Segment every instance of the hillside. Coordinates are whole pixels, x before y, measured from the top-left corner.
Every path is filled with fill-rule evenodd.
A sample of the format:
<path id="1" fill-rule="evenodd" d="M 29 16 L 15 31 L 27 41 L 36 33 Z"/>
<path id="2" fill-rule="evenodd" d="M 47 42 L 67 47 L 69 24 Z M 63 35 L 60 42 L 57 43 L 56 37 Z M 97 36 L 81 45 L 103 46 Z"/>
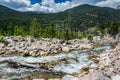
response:
<path id="1" fill-rule="evenodd" d="M 0 27 L 4 29 L 6 29 L 7 26 L 11 23 L 15 25 L 15 26 L 18 25 L 24 26 L 26 28 L 29 26 L 32 19 L 32 18 L 36 17 L 42 25 L 42 26 L 46 26 L 50 24 L 51 21 L 55 23 L 53 24 L 57 24 L 61 26 L 62 23 L 64 22 L 67 26 L 72 28 L 75 29 L 80 30 L 85 29 L 89 27 L 92 27 L 99 24 L 103 24 L 111 21 L 120 21 L 120 14 L 119 10 L 111 9 L 113 8 L 101 7 L 93 6 L 85 4 L 83 5 L 82 5 L 75 7 L 71 9 L 69 9 L 63 12 L 55 13 L 45 13 L 29 12 L 21 12 L 15 11 L 6 7 L 2 6 L 0 6 Z"/>

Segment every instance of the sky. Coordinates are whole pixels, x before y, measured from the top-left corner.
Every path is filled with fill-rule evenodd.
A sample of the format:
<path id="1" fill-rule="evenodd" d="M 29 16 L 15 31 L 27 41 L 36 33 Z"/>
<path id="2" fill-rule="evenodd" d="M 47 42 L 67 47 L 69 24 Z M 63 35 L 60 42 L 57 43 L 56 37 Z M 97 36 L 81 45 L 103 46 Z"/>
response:
<path id="1" fill-rule="evenodd" d="M 120 0 L 0 0 L 0 5 L 3 5 L 10 8 L 20 11 L 37 11 L 50 12 L 54 13 L 55 12 L 59 12 L 64 11 L 70 8 L 83 4 L 88 4 L 98 6 L 105 7 L 109 7 L 114 8 L 119 5 L 120 5 Z"/>

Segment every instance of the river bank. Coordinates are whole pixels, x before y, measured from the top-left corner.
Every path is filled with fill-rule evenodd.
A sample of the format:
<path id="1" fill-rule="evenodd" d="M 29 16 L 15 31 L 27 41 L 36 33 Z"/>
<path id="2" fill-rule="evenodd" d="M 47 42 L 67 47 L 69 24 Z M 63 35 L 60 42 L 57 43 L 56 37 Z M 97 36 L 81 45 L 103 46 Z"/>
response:
<path id="1" fill-rule="evenodd" d="M 1 79 L 9 79 L 7 80 L 17 79 L 21 80 L 28 79 L 28 80 L 38 78 L 49 79 L 58 78 L 60 79 L 67 80 L 63 78 L 66 75 L 78 76 L 79 75 L 80 80 L 81 80 L 81 76 L 78 74 L 84 74 L 85 71 L 85 75 L 89 74 L 91 72 L 96 71 L 96 67 L 97 69 L 99 65 L 100 66 L 102 60 L 105 60 L 98 56 L 107 52 L 105 51 L 114 50 L 112 49 L 116 48 L 116 44 L 118 44 L 117 40 L 113 39 L 112 37 L 108 37 L 100 38 L 99 36 L 93 37 L 93 39 L 92 40 L 84 39 L 75 39 L 66 41 L 64 40 L 57 39 L 43 38 L 39 39 L 35 39 L 31 37 L 23 37 L 25 38 L 18 36 L 13 36 L 9 37 L 4 37 L 4 40 L 7 41 L 7 45 L 6 45 L 2 43 L 0 45 L 0 70 L 1 72 L 0 73 Z M 78 77 L 74 77 L 77 78 L 78 80 Z"/>
<path id="2" fill-rule="evenodd" d="M 67 80 L 67 79 L 71 80 L 75 79 L 73 80 L 119 80 L 120 78 L 120 41 L 116 46 L 115 48 L 108 50 L 106 50 L 101 53 L 92 59 L 98 60 L 99 61 L 98 66 L 92 66 L 94 70 L 92 71 L 89 70 L 91 69 L 84 69 L 84 71 L 80 74 L 75 77 L 75 76 L 68 75 L 64 76 L 62 80 Z"/>
<path id="3" fill-rule="evenodd" d="M 93 40 L 89 40 L 84 38 L 85 39 L 79 39 L 67 40 L 63 40 L 52 38 L 54 39 L 49 38 L 45 38 L 35 39 L 29 36 L 27 37 L 16 36 L 12 36 L 10 37 L 4 37 L 5 42 L 6 40 L 7 45 L 6 45 L 2 43 L 0 45 L 0 55 L 4 55 L 5 54 L 9 55 L 10 53 L 10 55 L 15 54 L 13 55 L 29 56 L 36 57 L 41 56 L 45 56 L 49 55 L 56 54 L 63 52 L 67 52 L 86 49 L 91 49 L 98 46 L 99 44 L 99 46 L 103 44 L 108 41 L 109 42 L 113 42 L 109 40 L 104 38 L 102 39 L 101 40 L 99 36 L 94 37 Z"/>

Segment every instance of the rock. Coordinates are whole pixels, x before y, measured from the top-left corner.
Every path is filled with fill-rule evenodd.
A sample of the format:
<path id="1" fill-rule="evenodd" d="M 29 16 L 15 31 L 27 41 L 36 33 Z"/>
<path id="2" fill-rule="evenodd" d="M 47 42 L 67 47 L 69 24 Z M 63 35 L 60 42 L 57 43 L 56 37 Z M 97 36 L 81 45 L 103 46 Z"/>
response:
<path id="1" fill-rule="evenodd" d="M 112 79 L 113 80 L 120 80 L 120 75 L 115 75 L 117 76 L 113 76 Z"/>
<path id="2" fill-rule="evenodd" d="M 89 67 L 84 67 L 83 66 L 82 71 L 89 72 Z"/>
<path id="3" fill-rule="evenodd" d="M 97 64 L 100 62 L 98 59 L 94 58 L 92 58 L 92 61 Z"/>
<path id="4" fill-rule="evenodd" d="M 98 74 L 97 76 L 98 80 L 111 80 L 111 79 L 107 77 L 102 74 Z"/>
<path id="5" fill-rule="evenodd" d="M 5 54 L 6 51 L 0 51 L 0 55 L 3 54 Z"/>
<path id="6" fill-rule="evenodd" d="M 78 76 L 78 73 L 77 72 L 73 72 L 72 75 L 73 76 Z"/>
<path id="7" fill-rule="evenodd" d="M 91 64 L 90 67 L 91 68 L 95 69 L 96 68 L 99 66 L 96 64 Z"/>
<path id="8" fill-rule="evenodd" d="M 92 72 L 88 74 L 84 75 L 79 75 L 79 80 L 112 80 L 110 78 L 106 77 L 99 72 L 100 71 L 94 71 L 96 72 Z"/>
<path id="9" fill-rule="evenodd" d="M 40 52 L 40 56 L 47 56 L 49 54 L 47 52 L 41 51 Z"/>
<path id="10" fill-rule="evenodd" d="M 56 50 L 54 50 L 53 53 L 57 54 L 59 52 Z"/>
<path id="11" fill-rule="evenodd" d="M 78 78 L 71 75 L 67 75 L 63 77 L 62 80 L 78 80 Z"/>
<path id="12" fill-rule="evenodd" d="M 0 44 L 0 49 L 3 48 L 5 48 L 5 44 L 1 43 Z"/>
<path id="13" fill-rule="evenodd" d="M 15 45 L 11 44 L 8 44 L 8 47 L 13 47 Z"/>
<path id="14" fill-rule="evenodd" d="M 5 40 L 9 43 L 11 43 L 15 42 L 11 39 L 9 38 Z"/>
<path id="15" fill-rule="evenodd" d="M 59 59 L 57 58 L 56 59 L 55 58 L 53 62 L 55 63 L 58 63 L 59 61 Z"/>
<path id="16" fill-rule="evenodd" d="M 34 53 L 32 53 L 32 57 L 36 57 L 36 54 Z"/>
<path id="17" fill-rule="evenodd" d="M 70 52 L 70 48 L 68 47 L 62 47 L 62 51 L 65 52 Z"/>
<path id="18" fill-rule="evenodd" d="M 81 46 L 80 44 L 81 48 L 90 49 L 92 48 L 92 45 L 90 44 L 81 44 Z"/>
<path id="19" fill-rule="evenodd" d="M 16 50 L 10 50 L 10 53 L 14 54 L 15 52 L 16 54 Z"/>
<path id="20" fill-rule="evenodd" d="M 63 43 L 63 46 L 66 46 L 67 44 L 68 43 Z"/>

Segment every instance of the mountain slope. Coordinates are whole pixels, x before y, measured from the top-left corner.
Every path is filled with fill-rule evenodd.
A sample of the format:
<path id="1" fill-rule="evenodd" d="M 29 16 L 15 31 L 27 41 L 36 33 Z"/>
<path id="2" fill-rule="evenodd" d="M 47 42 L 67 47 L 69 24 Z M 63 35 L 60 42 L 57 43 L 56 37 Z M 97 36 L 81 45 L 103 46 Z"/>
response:
<path id="1" fill-rule="evenodd" d="M 14 26 L 19 25 L 24 26 L 26 28 L 29 26 L 32 19 L 32 18 L 36 17 L 43 26 L 45 26 L 49 25 L 51 21 L 55 23 L 55 24 L 59 24 L 61 27 L 62 22 L 63 22 L 69 27 L 71 27 L 75 29 L 81 30 L 85 29 L 89 27 L 92 27 L 99 24 L 103 24 L 111 21 L 120 21 L 120 12 L 117 10 L 110 8 L 105 7 L 101 7 L 93 6 L 85 4 L 86 5 L 81 5 L 65 11 L 57 13 L 44 13 L 28 12 L 21 12 L 15 11 L 11 9 L 7 8 L 3 6 L 0 6 L 0 27 L 6 29 L 6 27 L 10 24 L 8 23 L 13 23 Z"/>

